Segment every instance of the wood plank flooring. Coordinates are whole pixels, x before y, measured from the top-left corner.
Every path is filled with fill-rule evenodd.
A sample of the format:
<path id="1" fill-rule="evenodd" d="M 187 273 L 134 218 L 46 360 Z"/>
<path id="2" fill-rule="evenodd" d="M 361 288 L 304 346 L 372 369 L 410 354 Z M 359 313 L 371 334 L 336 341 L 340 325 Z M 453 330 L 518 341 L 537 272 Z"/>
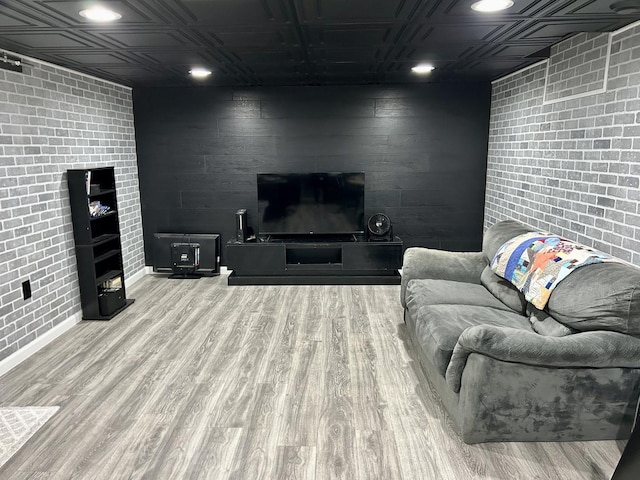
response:
<path id="1" fill-rule="evenodd" d="M 495 479 L 602 480 L 611 477 L 625 442 L 523 443 L 464 444 L 459 440 L 436 395 L 431 390 L 408 347 L 397 286 L 226 286 L 226 276 L 193 280 L 173 280 L 149 274 L 128 291 L 136 303 L 109 322 L 83 322 L 0 379 L 0 406 L 62 406 L 59 412 L 0 470 L 0 479 L 138 479 L 276 480 L 372 479 Z"/>

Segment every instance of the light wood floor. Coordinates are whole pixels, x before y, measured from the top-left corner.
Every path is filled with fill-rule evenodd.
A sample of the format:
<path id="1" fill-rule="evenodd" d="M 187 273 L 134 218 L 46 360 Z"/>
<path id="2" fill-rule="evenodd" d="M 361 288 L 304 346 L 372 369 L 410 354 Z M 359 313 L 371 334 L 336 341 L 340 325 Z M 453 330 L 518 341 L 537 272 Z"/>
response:
<path id="1" fill-rule="evenodd" d="M 209 480 L 298 479 L 421 479 L 561 479 L 598 480 L 610 478 L 625 442 L 462 444 L 408 349 L 399 298 L 399 286 L 276 286 L 227 287 L 225 276 L 195 280 L 175 280 L 149 275 L 128 291 L 135 304 L 110 322 L 83 322 L 0 379 L 0 406 L 62 406 L 57 414 L 0 470 L 0 479 L 205 479 Z"/>

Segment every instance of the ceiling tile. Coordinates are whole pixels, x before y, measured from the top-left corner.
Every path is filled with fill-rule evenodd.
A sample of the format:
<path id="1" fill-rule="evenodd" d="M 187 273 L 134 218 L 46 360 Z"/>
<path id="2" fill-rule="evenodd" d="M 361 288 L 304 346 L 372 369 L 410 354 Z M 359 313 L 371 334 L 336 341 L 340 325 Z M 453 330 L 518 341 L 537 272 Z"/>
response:
<path id="1" fill-rule="evenodd" d="M 344 48 L 337 49 L 327 48 L 312 48 L 310 50 L 314 59 L 330 62 L 339 62 L 352 63 L 366 61 L 374 61 L 376 50 L 372 49 Z"/>
<path id="2" fill-rule="evenodd" d="M 172 51 L 155 51 L 153 52 L 147 52 L 142 55 L 147 58 L 152 62 L 171 64 L 191 65 L 197 63 L 207 62 L 208 60 L 206 57 L 196 52 Z"/>
<path id="3" fill-rule="evenodd" d="M 106 34 L 103 36 L 125 47 L 149 47 L 160 48 L 182 46 L 193 44 L 178 32 L 171 32 L 159 32 L 139 33 L 121 32 Z"/>
<path id="4" fill-rule="evenodd" d="M 89 44 L 78 39 L 72 37 L 72 34 L 62 33 L 23 33 L 11 33 L 2 36 L 6 39 L 29 48 L 48 48 L 46 49 L 61 47 L 87 47 Z"/>
<path id="5" fill-rule="evenodd" d="M 533 44 L 529 45 L 506 45 L 497 49 L 490 54 L 498 57 L 510 57 L 525 58 L 531 55 L 535 54 L 541 50 L 542 46 L 537 44 Z"/>
<path id="6" fill-rule="evenodd" d="M 566 36 L 583 31 L 593 31 L 606 30 L 606 27 L 610 25 L 610 22 L 591 22 L 587 23 L 555 22 L 550 22 L 548 23 L 542 22 L 532 26 L 528 31 L 521 34 L 522 38 L 541 39 L 547 38 L 558 39 L 558 40 Z"/>
<path id="7" fill-rule="evenodd" d="M 94 53 L 74 54 L 68 53 L 62 57 L 69 60 L 69 61 L 81 64 L 99 65 L 106 64 L 124 64 L 129 62 L 122 58 L 117 57 L 116 55 L 104 53 L 105 54 Z"/>
<path id="8" fill-rule="evenodd" d="M 498 30 L 502 28 L 502 24 L 489 24 L 469 25 L 458 24 L 454 25 L 440 25 L 433 27 L 424 40 L 430 42 L 463 42 L 472 40 L 477 41 L 485 40 Z"/>
<path id="9" fill-rule="evenodd" d="M 242 31 L 223 31 L 211 32 L 211 34 L 225 46 L 230 48 L 237 47 L 261 47 L 268 45 L 277 44 L 280 40 L 278 36 L 278 32 L 273 30 L 251 30 L 247 29 Z"/>
<path id="10" fill-rule="evenodd" d="M 472 44 L 458 43 L 460 44 L 452 44 L 440 46 L 436 49 L 434 49 L 427 47 L 420 47 L 415 49 L 407 58 L 418 60 L 437 60 L 456 59 L 476 47 Z"/>
<path id="11" fill-rule="evenodd" d="M 194 22 L 211 25 L 216 25 L 231 26 L 242 25 L 261 24 L 273 17 L 273 12 L 264 1 L 257 0 L 180 0 L 176 2 L 182 5 L 185 10 L 189 12 Z"/>
<path id="12" fill-rule="evenodd" d="M 379 45 L 383 43 L 389 32 L 389 26 L 369 26 L 337 27 L 332 26 L 324 28 L 314 28 L 310 29 L 310 37 L 314 43 L 320 43 L 324 45 L 340 45 L 344 46 L 365 45 Z"/>
<path id="13" fill-rule="evenodd" d="M 314 22 L 318 20 L 325 21 L 332 21 L 347 22 L 355 20 L 359 22 L 368 22 L 372 20 L 381 20 L 392 18 L 397 18 L 401 15 L 407 15 L 410 11 L 410 5 L 416 3 L 415 1 L 395 0 L 302 0 L 304 20 L 308 22 Z"/>
<path id="14" fill-rule="evenodd" d="M 3 12 L 0 12 L 0 28 L 5 27 L 14 27 L 18 26 L 23 27 L 30 25 L 27 21 L 19 19 L 17 15 L 15 16 L 11 15 L 11 12 L 7 11 Z"/>

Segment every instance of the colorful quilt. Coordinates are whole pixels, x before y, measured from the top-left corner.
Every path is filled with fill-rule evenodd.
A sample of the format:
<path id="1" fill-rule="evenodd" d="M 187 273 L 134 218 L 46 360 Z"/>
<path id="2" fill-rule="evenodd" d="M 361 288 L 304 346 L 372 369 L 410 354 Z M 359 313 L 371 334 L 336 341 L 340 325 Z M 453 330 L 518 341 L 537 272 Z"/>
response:
<path id="1" fill-rule="evenodd" d="M 491 269 L 498 275 L 513 283 L 525 296 L 526 300 L 541 310 L 545 307 L 553 290 L 558 283 L 579 267 L 602 262 L 622 262 L 608 254 L 554 235 L 538 232 L 529 232 L 513 238 L 499 248 L 491 263 Z"/>

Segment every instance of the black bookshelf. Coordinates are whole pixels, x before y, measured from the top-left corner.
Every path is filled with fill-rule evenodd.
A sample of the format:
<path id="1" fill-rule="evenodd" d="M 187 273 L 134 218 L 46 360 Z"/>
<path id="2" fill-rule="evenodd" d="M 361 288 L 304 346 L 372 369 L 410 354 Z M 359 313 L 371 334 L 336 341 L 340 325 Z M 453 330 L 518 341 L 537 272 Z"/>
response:
<path id="1" fill-rule="evenodd" d="M 67 171 L 70 200 L 83 319 L 88 320 L 109 320 L 133 303 L 134 299 L 127 299 L 126 294 L 117 204 L 114 167 L 90 169 L 75 169 Z"/>

